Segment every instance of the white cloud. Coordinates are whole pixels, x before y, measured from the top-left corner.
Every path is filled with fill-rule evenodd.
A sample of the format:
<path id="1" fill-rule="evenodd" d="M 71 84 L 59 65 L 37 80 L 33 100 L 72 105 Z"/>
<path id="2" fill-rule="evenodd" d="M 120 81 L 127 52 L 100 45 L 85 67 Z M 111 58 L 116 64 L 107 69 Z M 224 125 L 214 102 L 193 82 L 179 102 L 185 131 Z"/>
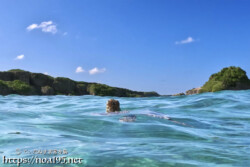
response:
<path id="1" fill-rule="evenodd" d="M 32 24 L 26 28 L 28 29 L 26 30 L 30 31 L 39 27 L 38 26 L 37 24 Z"/>
<path id="2" fill-rule="evenodd" d="M 42 31 L 43 32 L 50 33 L 54 34 L 57 33 L 57 28 L 55 24 L 54 25 L 53 21 L 49 21 L 45 22 L 41 22 L 38 26 L 38 24 L 33 24 L 29 25 L 26 29 L 29 31 L 31 31 L 35 29 L 41 29 Z"/>
<path id="3" fill-rule="evenodd" d="M 192 37 L 188 37 L 187 39 L 179 41 L 176 41 L 175 44 L 185 44 L 195 42 L 195 41 Z"/>
<path id="4" fill-rule="evenodd" d="M 20 55 L 19 55 L 14 59 L 16 60 L 20 60 L 24 59 L 24 55 L 22 54 Z"/>
<path id="5" fill-rule="evenodd" d="M 86 71 L 80 66 L 78 67 L 77 67 L 75 72 L 77 73 L 81 73 Z"/>
<path id="6" fill-rule="evenodd" d="M 105 68 L 99 69 L 96 67 L 94 68 L 90 70 L 89 69 L 89 74 L 92 75 L 100 73 L 103 73 L 107 70 Z"/>
<path id="7" fill-rule="evenodd" d="M 47 72 L 45 72 L 42 74 L 49 75 L 49 73 Z"/>

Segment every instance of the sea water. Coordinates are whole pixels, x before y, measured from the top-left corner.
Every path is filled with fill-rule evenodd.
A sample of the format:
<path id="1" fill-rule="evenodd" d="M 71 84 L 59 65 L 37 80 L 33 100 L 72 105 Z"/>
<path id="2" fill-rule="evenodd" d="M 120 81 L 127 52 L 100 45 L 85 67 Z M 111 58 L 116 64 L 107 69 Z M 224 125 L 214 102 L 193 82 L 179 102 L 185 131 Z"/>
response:
<path id="1" fill-rule="evenodd" d="M 48 167 L 53 166 L 57 167 L 64 166 L 109 167 L 151 167 L 182 166 L 186 167 L 197 166 L 209 166 L 213 167 L 218 166 L 222 167 L 239 166 L 245 167 L 250 166 L 250 91 L 225 91 L 216 93 L 206 93 L 197 95 L 170 97 L 126 98 L 109 97 L 87 96 L 22 96 L 16 95 L 0 96 L 0 167 L 17 166 L 17 164 L 10 165 L 3 161 L 3 158 L 43 158 L 57 157 L 82 158 L 82 164 L 38 164 L 32 163 L 20 164 L 20 166 L 41 166 Z M 131 114 L 136 115 L 136 122 L 120 122 L 119 119 L 127 114 L 119 115 L 120 114 L 109 115 L 105 115 L 106 103 L 110 98 L 114 98 L 120 101 L 122 110 L 128 110 Z M 153 112 L 169 116 L 173 120 L 185 124 L 179 124 L 169 120 L 149 116 L 143 113 Z M 38 154 L 35 150 L 47 151 L 47 154 Z M 57 150 L 57 154 L 48 154 L 48 150 Z M 61 149 L 67 152 L 63 155 L 59 153 Z"/>

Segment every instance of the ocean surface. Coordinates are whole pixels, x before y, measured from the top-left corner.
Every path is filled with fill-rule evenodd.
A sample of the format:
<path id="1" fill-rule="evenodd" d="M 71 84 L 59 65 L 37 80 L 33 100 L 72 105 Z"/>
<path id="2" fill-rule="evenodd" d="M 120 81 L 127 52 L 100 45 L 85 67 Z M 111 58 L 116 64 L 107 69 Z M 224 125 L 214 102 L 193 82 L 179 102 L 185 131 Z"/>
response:
<path id="1" fill-rule="evenodd" d="M 131 98 L 114 98 L 120 101 L 122 110 L 127 110 L 138 118 L 133 122 L 120 122 L 119 119 L 129 114 L 120 114 L 106 115 L 105 112 L 107 100 L 113 97 L 83 96 L 22 96 L 16 95 L 0 96 L 0 167 L 17 166 L 17 164 L 7 164 L 6 158 L 16 158 L 23 160 L 22 158 L 30 158 L 32 163 L 20 164 L 20 166 L 39 166 L 48 167 L 53 166 L 57 167 L 64 166 L 109 167 L 166 167 L 170 166 L 181 167 L 191 167 L 195 166 L 210 167 L 225 167 L 238 166 L 245 167 L 250 166 L 250 91 L 225 91 L 216 93 L 208 93 L 196 95 L 173 97 Z M 82 164 L 37 164 L 33 162 L 34 158 L 64 157 L 69 158 L 82 158 Z M 172 120 L 163 119 L 156 117 L 152 117 L 147 113 L 156 113 L 160 115 L 168 115 Z M 51 150 L 56 150 L 58 153 L 51 154 Z M 40 153 L 45 151 L 45 155 Z"/>

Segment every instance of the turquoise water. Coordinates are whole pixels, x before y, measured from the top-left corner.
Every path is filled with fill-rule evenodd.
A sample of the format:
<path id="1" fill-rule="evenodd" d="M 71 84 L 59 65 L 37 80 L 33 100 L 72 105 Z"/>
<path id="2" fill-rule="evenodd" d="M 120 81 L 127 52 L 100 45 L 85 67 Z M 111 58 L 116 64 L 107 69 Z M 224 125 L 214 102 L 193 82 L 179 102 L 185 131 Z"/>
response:
<path id="1" fill-rule="evenodd" d="M 0 166 L 11 166 L 3 163 L 3 156 L 9 157 L 22 158 L 26 157 L 31 158 L 33 154 L 22 153 L 21 155 L 17 155 L 16 149 L 31 151 L 37 149 L 45 150 L 58 149 L 56 150 L 64 149 L 68 151 L 67 157 L 83 158 L 83 164 L 79 165 L 43 165 L 26 165 L 22 164 L 21 166 L 68 166 L 109 167 L 137 167 L 196 166 L 218 166 L 222 167 L 239 166 L 245 167 L 250 165 L 250 91 L 225 91 L 217 93 L 207 93 L 198 95 L 174 97 L 132 98 L 114 98 L 120 101 L 122 110 L 128 110 L 137 117 L 137 121 L 128 123 L 119 122 L 119 118 L 126 115 L 104 115 L 106 106 L 106 101 L 112 97 L 80 96 L 20 96 L 16 95 L 0 96 Z M 142 113 L 154 112 L 169 115 L 172 119 L 186 124 L 187 126 L 163 119 L 150 117 Z M 37 155 L 40 157 L 51 157 L 51 155 Z"/>

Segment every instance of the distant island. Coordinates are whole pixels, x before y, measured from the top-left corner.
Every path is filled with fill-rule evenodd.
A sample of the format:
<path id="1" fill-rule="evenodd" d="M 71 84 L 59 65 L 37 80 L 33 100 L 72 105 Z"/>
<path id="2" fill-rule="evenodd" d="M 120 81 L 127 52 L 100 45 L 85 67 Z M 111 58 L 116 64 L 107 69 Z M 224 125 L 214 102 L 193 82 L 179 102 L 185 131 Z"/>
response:
<path id="1" fill-rule="evenodd" d="M 40 73 L 34 73 L 18 69 L 14 69 L 12 70 L 0 72 L 0 95 L 18 94 L 21 95 L 89 95 L 106 96 L 129 97 L 146 97 L 159 96 L 159 94 L 155 92 L 144 92 L 134 91 L 122 88 L 113 87 L 103 84 L 74 81 L 68 78 L 60 77 L 53 78 L 51 76 Z"/>
<path id="2" fill-rule="evenodd" d="M 14 69 L 12 70 L 0 72 L 0 95 L 18 94 L 21 95 L 90 95 L 105 96 L 128 97 L 148 97 L 161 96 L 155 92 L 145 92 L 133 91 L 128 89 L 113 87 L 104 84 L 96 83 L 92 83 L 80 81 L 75 81 L 68 78 L 60 77 L 53 78 L 51 76 L 40 73 L 34 73 L 18 69 Z M 239 67 L 230 66 L 232 67 L 223 68 L 220 72 L 211 75 L 209 79 L 202 87 L 198 88 L 194 88 L 183 93 L 179 93 L 174 95 L 175 96 L 196 94 L 208 92 L 215 92 L 225 90 L 245 90 L 250 89 L 250 81 L 246 74 L 244 70 Z"/>
<path id="3" fill-rule="evenodd" d="M 208 81 L 201 87 L 200 88 L 196 88 L 186 91 L 186 95 L 197 94 L 201 93 L 210 92 L 215 92 L 225 90 L 245 90 L 250 89 L 250 81 L 244 70 L 239 67 L 232 66 L 230 67 L 224 68 L 219 72 L 211 75 Z M 185 95 L 184 93 L 179 93 L 181 94 L 175 94 L 178 95 Z"/>

